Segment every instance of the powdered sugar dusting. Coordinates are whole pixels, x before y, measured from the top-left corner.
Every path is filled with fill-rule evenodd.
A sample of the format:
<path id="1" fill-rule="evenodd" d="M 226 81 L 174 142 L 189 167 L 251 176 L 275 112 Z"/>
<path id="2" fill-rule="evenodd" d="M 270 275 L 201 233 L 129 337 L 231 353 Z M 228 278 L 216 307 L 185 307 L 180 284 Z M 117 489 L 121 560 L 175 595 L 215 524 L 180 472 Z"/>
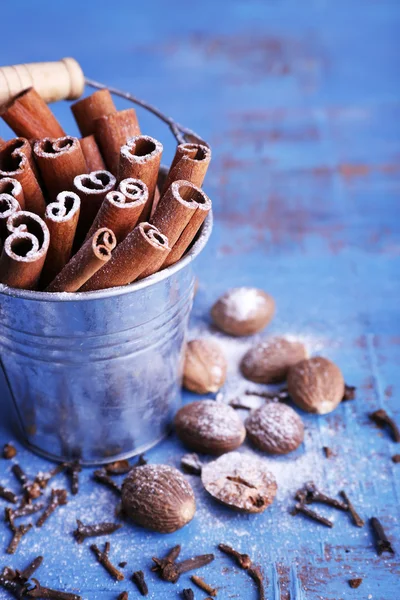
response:
<path id="1" fill-rule="evenodd" d="M 237 321 L 246 321 L 256 316 L 259 310 L 265 309 L 266 300 L 259 289 L 248 287 L 239 287 L 228 291 L 220 300 L 224 307 L 225 315 Z"/>
<path id="2" fill-rule="evenodd" d="M 284 454 L 293 450 L 302 442 L 304 434 L 304 427 L 301 419 L 295 411 L 290 407 L 283 404 L 269 402 L 250 414 L 246 421 L 246 429 L 254 443 L 261 449 L 273 453 Z"/>
<path id="3" fill-rule="evenodd" d="M 187 433 L 191 431 L 198 437 L 208 440 L 222 441 L 240 435 L 243 428 L 241 420 L 235 410 L 229 406 L 217 403 L 213 400 L 203 400 L 184 407 L 179 411 L 176 420 L 177 427 L 181 428 L 185 428 Z"/>

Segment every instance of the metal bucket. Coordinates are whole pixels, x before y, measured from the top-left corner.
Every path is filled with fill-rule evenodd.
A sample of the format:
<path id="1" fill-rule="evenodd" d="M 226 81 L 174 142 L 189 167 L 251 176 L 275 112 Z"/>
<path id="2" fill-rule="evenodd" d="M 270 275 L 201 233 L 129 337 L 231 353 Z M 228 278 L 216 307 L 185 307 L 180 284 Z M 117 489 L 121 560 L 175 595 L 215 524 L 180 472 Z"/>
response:
<path id="1" fill-rule="evenodd" d="M 212 227 L 212 215 L 209 214 L 194 245 L 184 258 L 174 265 L 142 281 L 123 287 L 89 293 L 53 294 L 0 287 L 0 354 L 2 367 L 17 411 L 24 438 L 31 449 L 51 459 L 64 461 L 78 459 L 84 464 L 103 463 L 141 453 L 161 440 L 168 431 L 172 417 L 181 401 L 181 380 L 183 351 L 189 315 L 193 299 L 194 279 L 191 263 L 207 243 Z"/>

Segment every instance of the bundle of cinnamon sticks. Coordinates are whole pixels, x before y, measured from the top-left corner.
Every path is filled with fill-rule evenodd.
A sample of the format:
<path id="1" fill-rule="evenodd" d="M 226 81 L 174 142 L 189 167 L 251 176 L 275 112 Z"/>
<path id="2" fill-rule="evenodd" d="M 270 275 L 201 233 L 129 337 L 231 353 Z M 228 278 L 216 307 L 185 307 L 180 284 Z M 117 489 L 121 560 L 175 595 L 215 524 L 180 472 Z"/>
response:
<path id="1" fill-rule="evenodd" d="M 118 111 L 108 90 L 104 89 L 76 102 L 71 107 L 82 137 L 78 138 L 67 135 L 47 105 L 35 89 L 29 88 L 0 109 L 0 115 L 18 137 L 8 141 L 0 139 L 0 283 L 11 287 L 52 292 L 85 292 L 125 285 L 153 274 L 179 261 L 191 245 L 211 208 L 211 201 L 201 188 L 211 159 L 210 147 L 199 143 L 182 143 L 177 146 L 175 156 L 167 175 L 160 168 L 163 146 L 158 140 L 141 133 L 135 109 Z"/>

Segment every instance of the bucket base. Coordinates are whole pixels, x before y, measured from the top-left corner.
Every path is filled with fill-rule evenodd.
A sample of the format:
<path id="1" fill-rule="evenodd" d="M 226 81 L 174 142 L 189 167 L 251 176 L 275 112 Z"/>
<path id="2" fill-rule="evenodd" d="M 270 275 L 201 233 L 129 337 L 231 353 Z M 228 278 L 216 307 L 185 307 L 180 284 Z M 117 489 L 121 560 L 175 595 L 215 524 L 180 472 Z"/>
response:
<path id="1" fill-rule="evenodd" d="M 85 467 L 107 464 L 120 460 L 130 459 L 141 454 L 143 454 L 161 442 L 169 435 L 171 428 L 169 428 L 162 436 L 148 444 L 139 447 L 132 451 L 114 455 L 94 461 L 80 461 L 80 464 Z M 22 437 L 21 441 L 27 448 L 36 454 L 51 461 L 61 463 L 70 461 L 64 457 L 51 454 L 32 444 L 24 437 Z"/>

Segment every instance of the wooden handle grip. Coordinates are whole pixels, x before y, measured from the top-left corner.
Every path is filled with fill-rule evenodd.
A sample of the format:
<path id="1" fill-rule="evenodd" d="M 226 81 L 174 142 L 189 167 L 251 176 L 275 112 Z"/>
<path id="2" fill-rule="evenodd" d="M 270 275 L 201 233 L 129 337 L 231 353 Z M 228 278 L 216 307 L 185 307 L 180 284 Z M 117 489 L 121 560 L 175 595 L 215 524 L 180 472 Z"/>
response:
<path id="1" fill-rule="evenodd" d="M 75 99 L 80 97 L 83 93 L 85 82 L 83 72 L 78 62 L 72 58 L 65 58 L 56 62 L 47 62 L 24 64 L 2 67 L 0 69 L 0 105 L 6 104 L 21 92 L 33 86 L 36 90 L 46 102 L 52 102 L 65 99 Z"/>

